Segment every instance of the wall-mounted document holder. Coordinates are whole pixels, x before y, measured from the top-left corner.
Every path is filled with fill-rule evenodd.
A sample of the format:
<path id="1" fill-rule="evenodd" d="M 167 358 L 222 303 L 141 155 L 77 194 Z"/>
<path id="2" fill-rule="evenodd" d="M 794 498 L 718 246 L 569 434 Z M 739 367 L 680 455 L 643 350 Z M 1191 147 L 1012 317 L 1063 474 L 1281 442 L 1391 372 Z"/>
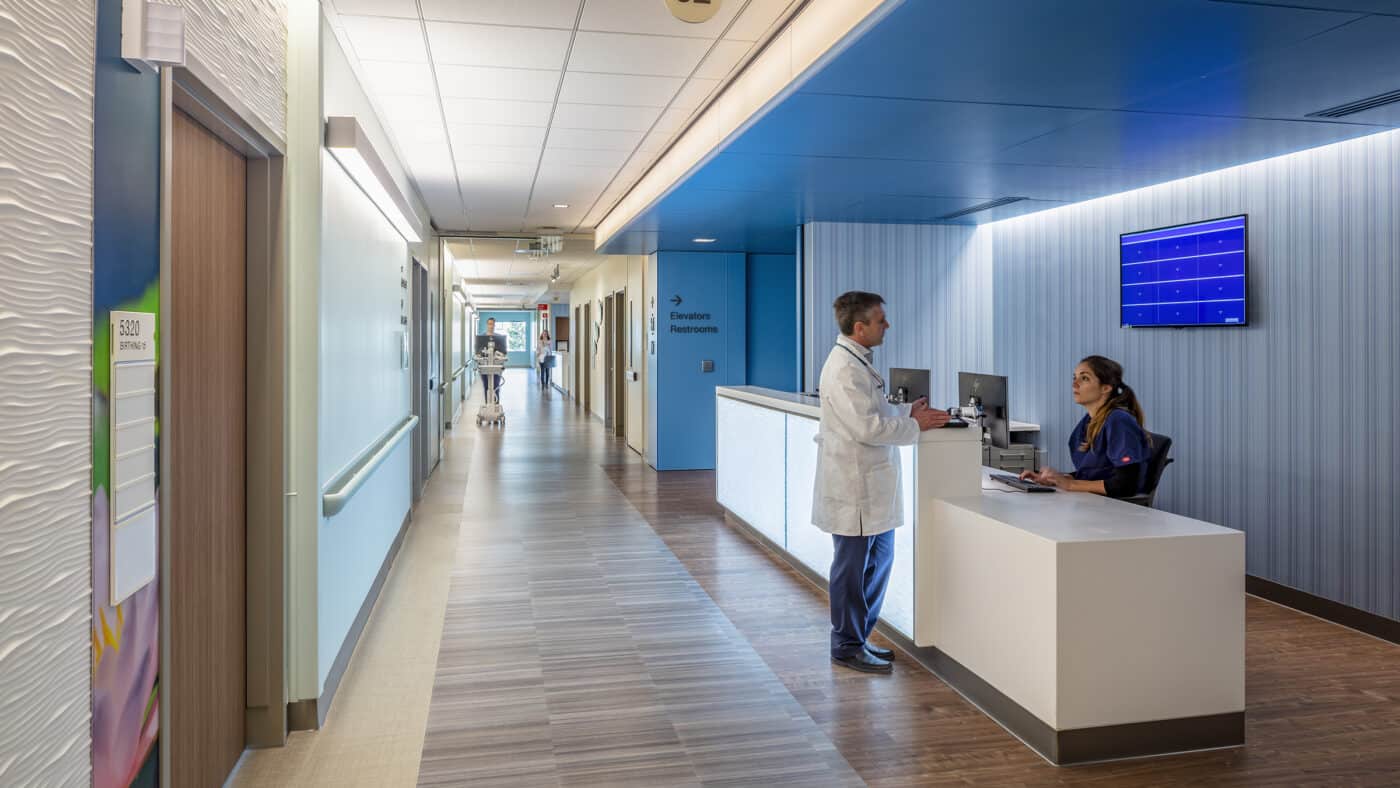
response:
<path id="1" fill-rule="evenodd" d="M 110 605 L 115 606 L 155 579 L 157 569 L 156 452 L 157 363 L 154 313 L 111 312 L 111 356 L 109 414 L 110 433 L 109 552 Z"/>

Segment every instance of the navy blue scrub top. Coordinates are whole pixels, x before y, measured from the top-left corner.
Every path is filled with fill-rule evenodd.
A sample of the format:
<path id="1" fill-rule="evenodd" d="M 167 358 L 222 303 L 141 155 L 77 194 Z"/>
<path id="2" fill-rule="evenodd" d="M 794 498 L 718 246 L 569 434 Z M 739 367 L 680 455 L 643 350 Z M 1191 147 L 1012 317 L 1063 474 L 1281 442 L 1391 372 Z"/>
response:
<path id="1" fill-rule="evenodd" d="M 1101 430 L 1087 452 L 1080 450 L 1091 418 L 1086 414 L 1073 431 L 1069 440 L 1070 454 L 1075 467 L 1074 477 L 1081 480 L 1105 480 L 1112 476 L 1114 468 L 1139 463 L 1139 475 L 1137 489 L 1140 493 L 1144 487 L 1148 461 L 1151 453 L 1147 435 L 1132 414 L 1125 410 L 1115 408 L 1108 416 Z"/>

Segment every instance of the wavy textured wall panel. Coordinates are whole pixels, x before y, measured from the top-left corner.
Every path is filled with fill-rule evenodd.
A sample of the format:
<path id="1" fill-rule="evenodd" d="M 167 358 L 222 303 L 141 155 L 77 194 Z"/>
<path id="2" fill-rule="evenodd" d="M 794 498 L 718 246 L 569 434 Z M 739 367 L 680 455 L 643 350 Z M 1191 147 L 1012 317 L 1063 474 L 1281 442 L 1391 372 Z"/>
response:
<path id="1" fill-rule="evenodd" d="M 957 371 L 992 371 L 992 236 L 984 229 L 966 226 L 812 223 L 805 226 L 803 243 L 805 290 L 805 390 L 813 391 L 838 332 L 832 309 L 834 298 L 849 290 L 869 290 L 884 296 L 891 329 L 882 347 L 876 351 L 875 364 L 886 375 L 890 367 L 930 368 L 930 396 L 935 406 L 948 407 L 957 399 Z"/>
<path id="2" fill-rule="evenodd" d="M 0 785 L 86 785 L 90 780 L 90 500 L 92 111 L 96 7 L 94 2 L 55 3 L 44 0 L 8 0 L 0 8 L 0 172 Z"/>
<path id="3" fill-rule="evenodd" d="M 1393 492 L 1400 459 L 1395 437 L 1400 420 L 1395 398 L 1400 382 L 1400 132 L 1390 132 L 992 224 L 996 267 L 996 356 L 998 369 L 1011 376 L 1013 415 L 1042 424 L 1052 463 L 1066 464 L 1068 434 L 1081 415 L 1071 401 L 1068 384 L 1074 361 L 1091 351 L 1121 360 L 1129 382 L 1144 400 L 1149 429 L 1173 436 L 1176 463 L 1167 470 L 1157 501 L 1160 508 L 1246 531 L 1248 572 L 1390 618 L 1400 618 L 1400 509 Z M 1126 329 L 1118 327 L 1118 233 L 1242 213 L 1249 214 L 1250 325 L 1244 328 Z"/>
<path id="4" fill-rule="evenodd" d="M 264 122 L 276 133 L 286 137 L 287 0 L 177 0 L 186 10 L 186 48 Z"/>

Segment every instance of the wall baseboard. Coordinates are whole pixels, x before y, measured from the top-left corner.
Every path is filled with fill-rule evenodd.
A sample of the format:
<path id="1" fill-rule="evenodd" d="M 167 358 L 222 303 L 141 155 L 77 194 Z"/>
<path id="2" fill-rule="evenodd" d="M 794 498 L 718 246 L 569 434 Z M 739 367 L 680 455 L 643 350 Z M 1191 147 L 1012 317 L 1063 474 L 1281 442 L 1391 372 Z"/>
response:
<path id="1" fill-rule="evenodd" d="M 403 519 L 394 541 L 391 545 L 331 668 L 320 697 L 289 702 L 287 708 L 287 730 L 318 730 L 323 726 L 341 681 L 371 613 L 378 600 L 389 571 L 400 550 L 412 520 L 412 508 Z"/>
<path id="2" fill-rule="evenodd" d="M 1395 644 L 1400 644 L 1400 622 L 1260 577 L 1246 574 L 1246 593 Z"/>

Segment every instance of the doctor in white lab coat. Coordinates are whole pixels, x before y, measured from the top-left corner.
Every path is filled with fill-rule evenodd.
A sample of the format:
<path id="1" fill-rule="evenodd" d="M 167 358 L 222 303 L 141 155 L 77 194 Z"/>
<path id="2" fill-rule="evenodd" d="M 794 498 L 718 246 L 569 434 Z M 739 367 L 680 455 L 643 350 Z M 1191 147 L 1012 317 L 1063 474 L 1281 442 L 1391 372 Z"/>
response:
<path id="1" fill-rule="evenodd" d="M 889 673 L 894 653 L 866 642 L 879 616 L 893 561 L 893 530 L 903 524 L 902 487 L 898 446 L 915 444 L 920 431 L 944 426 L 950 418 L 945 411 L 929 409 L 922 399 L 910 405 L 892 405 L 887 402 L 884 380 L 873 365 L 873 348 L 880 345 L 889 326 L 879 294 L 854 291 L 841 295 L 833 304 L 840 334 L 822 369 L 819 388 L 821 412 L 812 523 L 832 535 L 835 549 L 829 580 L 832 627 L 830 646 L 833 663 L 864 672 Z"/>

